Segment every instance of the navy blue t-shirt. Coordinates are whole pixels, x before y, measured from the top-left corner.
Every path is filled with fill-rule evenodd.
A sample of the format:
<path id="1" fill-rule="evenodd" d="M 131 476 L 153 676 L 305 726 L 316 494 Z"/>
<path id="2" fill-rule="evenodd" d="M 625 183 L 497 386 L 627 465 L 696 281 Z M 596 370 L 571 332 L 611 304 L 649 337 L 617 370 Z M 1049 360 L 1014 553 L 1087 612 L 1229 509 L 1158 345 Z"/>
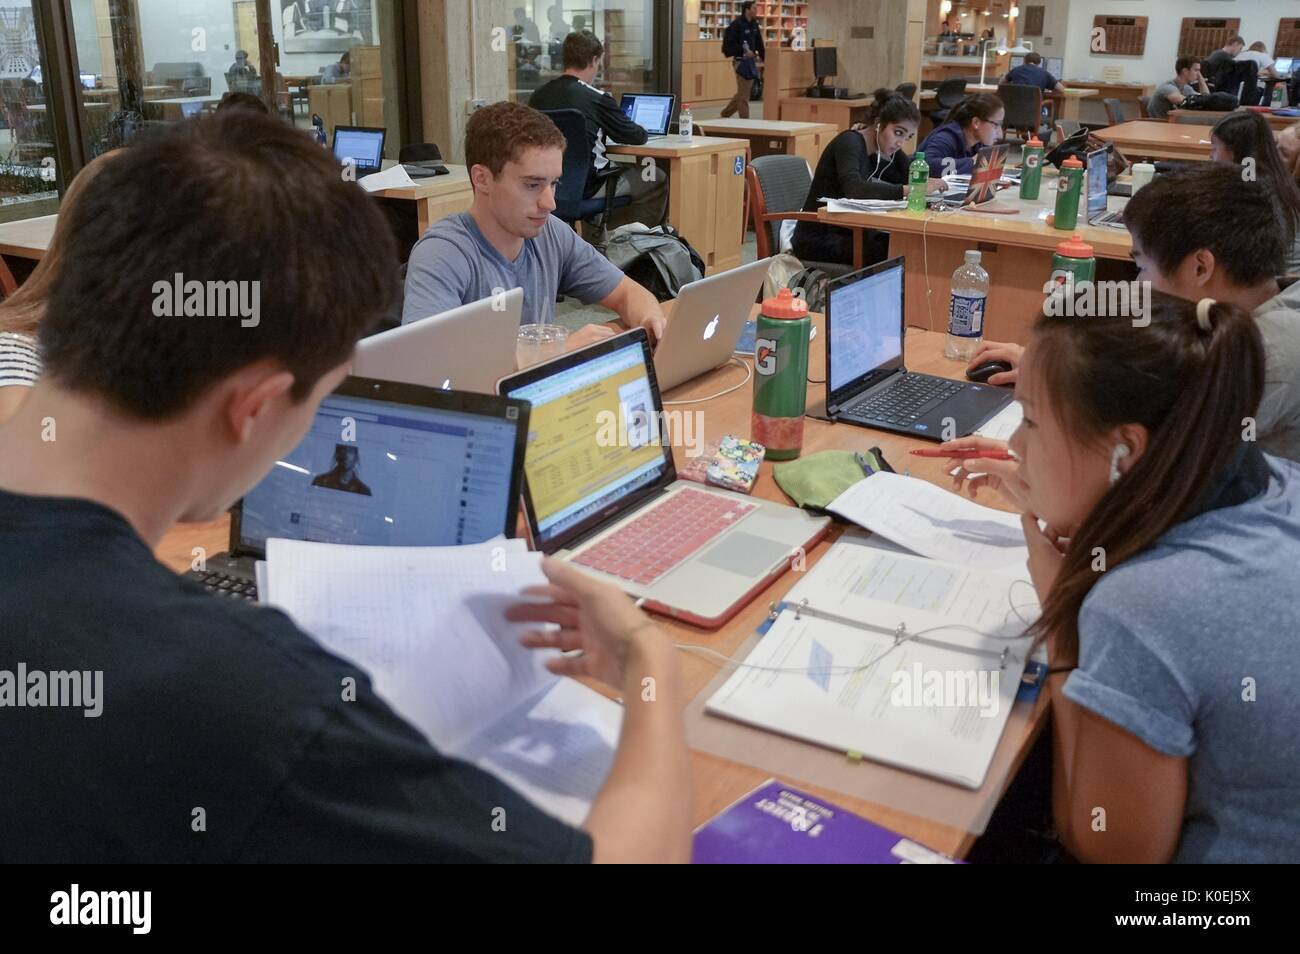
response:
<path id="1" fill-rule="evenodd" d="M 1009 71 L 1004 78 L 1004 82 L 1010 84 L 1033 86 L 1039 87 L 1046 93 L 1053 92 L 1058 82 L 1046 69 L 1039 65 L 1025 63 Z"/>

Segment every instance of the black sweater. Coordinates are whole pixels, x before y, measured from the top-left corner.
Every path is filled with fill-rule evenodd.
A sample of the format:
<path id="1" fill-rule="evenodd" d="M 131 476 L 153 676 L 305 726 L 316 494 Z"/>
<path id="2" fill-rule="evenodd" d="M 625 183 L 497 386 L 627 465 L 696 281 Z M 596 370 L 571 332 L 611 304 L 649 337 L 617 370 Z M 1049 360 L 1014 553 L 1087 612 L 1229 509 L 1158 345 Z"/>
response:
<path id="1" fill-rule="evenodd" d="M 649 138 L 646 130 L 626 116 L 610 94 L 588 85 L 571 75 L 566 74 L 548 82 L 533 92 L 529 104 L 532 108 L 542 110 L 575 109 L 583 114 L 592 160 L 589 170 L 586 194 L 590 196 L 598 184 L 594 177 L 595 171 L 604 169 L 609 163 L 606 153 L 607 141 L 640 146 Z"/>
<path id="2" fill-rule="evenodd" d="M 849 130 L 839 133 L 824 150 L 819 161 L 802 211 L 817 212 L 821 198 L 902 199 L 906 194 L 910 158 L 900 149 L 887 161 L 879 153 L 869 154 L 865 138 L 858 131 Z M 840 227 L 810 222 L 799 222 L 796 227 L 797 241 L 807 241 L 816 236 L 843 231 Z"/>

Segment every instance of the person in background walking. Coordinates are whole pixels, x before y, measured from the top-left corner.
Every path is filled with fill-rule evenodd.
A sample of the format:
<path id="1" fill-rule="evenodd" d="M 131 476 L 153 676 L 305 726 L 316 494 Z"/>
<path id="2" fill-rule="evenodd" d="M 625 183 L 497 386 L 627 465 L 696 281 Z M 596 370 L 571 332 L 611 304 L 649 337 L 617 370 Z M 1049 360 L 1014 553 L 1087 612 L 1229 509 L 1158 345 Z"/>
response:
<path id="1" fill-rule="evenodd" d="M 748 118 L 750 97 L 753 84 L 758 77 L 764 56 L 764 49 L 761 30 L 756 22 L 756 10 L 752 0 L 741 3 L 741 12 L 726 29 L 723 36 L 722 49 L 724 54 L 732 59 L 737 81 L 737 93 L 721 112 L 721 117 L 728 117 L 736 113 L 742 118 Z"/>

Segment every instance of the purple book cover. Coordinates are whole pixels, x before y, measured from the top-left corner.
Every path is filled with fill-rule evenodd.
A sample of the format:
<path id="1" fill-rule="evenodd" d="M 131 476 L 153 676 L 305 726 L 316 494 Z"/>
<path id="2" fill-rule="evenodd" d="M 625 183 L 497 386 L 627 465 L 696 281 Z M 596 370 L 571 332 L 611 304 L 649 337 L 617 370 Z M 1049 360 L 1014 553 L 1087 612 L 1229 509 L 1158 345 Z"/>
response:
<path id="1" fill-rule="evenodd" d="M 954 863 L 952 859 L 843 809 L 771 779 L 736 802 L 695 832 L 692 863 L 706 864 L 783 863 L 799 864 L 818 863 L 900 864 L 905 863 Z"/>

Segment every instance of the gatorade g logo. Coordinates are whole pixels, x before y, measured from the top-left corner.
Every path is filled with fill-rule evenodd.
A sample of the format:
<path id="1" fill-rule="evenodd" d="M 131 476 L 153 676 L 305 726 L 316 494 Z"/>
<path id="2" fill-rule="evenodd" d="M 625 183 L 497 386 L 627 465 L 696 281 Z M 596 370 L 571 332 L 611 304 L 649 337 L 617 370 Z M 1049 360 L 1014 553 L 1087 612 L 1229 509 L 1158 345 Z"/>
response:
<path id="1" fill-rule="evenodd" d="M 758 338 L 756 342 L 755 361 L 755 371 L 763 376 L 775 374 L 777 362 L 777 343 L 774 339 Z"/>
<path id="2" fill-rule="evenodd" d="M 1070 180 L 1069 176 L 1063 175 L 1058 179 L 1057 187 L 1060 192 L 1068 192 L 1071 186 Z"/>
<path id="3" fill-rule="evenodd" d="M 1037 152 L 1031 152 L 1024 156 L 1024 162 L 1025 168 L 1030 169 L 1038 168 L 1040 164 L 1041 158 Z"/>

